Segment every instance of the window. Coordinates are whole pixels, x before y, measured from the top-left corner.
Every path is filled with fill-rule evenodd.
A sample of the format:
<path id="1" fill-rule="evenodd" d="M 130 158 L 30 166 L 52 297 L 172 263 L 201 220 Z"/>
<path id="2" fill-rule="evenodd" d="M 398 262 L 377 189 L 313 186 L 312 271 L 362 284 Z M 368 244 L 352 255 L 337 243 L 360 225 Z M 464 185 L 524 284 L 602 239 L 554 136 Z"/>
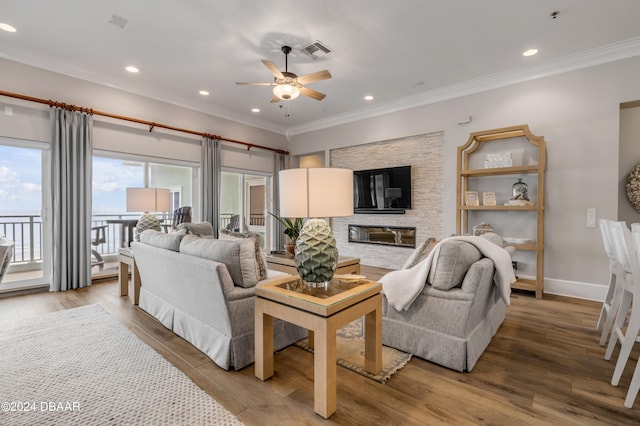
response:
<path id="1" fill-rule="evenodd" d="M 263 247 L 267 247 L 267 230 L 265 216 L 267 208 L 270 180 L 270 176 L 262 176 L 255 173 L 246 173 L 222 172 L 220 198 L 220 227 L 230 229 L 255 232 L 262 236 Z"/>
<path id="2" fill-rule="evenodd" d="M 139 217 L 140 212 L 126 212 L 126 187 L 154 187 L 171 189 L 171 204 L 170 211 L 164 212 L 156 212 L 162 224 L 171 224 L 173 211 L 182 206 L 190 206 L 194 207 L 197 202 L 196 180 L 198 175 L 197 170 L 199 165 L 182 162 L 178 163 L 171 160 L 162 161 L 157 159 L 150 161 L 144 158 L 127 155 L 103 152 L 96 152 L 93 157 L 92 221 L 94 226 L 106 225 L 106 241 L 95 248 L 99 253 L 107 255 L 104 260 L 114 265 L 104 265 L 108 268 L 115 265 L 118 248 L 127 245 L 127 235 L 121 227 L 129 225 L 108 222 L 115 220 L 128 220 L 133 221 Z"/>
<path id="3" fill-rule="evenodd" d="M 50 232 L 47 221 L 43 219 L 42 212 L 48 211 L 48 192 L 49 148 L 48 144 L 0 137 L 0 234 L 15 242 L 12 260 L 0 286 L 0 291 L 18 289 L 46 284 L 50 275 Z"/>

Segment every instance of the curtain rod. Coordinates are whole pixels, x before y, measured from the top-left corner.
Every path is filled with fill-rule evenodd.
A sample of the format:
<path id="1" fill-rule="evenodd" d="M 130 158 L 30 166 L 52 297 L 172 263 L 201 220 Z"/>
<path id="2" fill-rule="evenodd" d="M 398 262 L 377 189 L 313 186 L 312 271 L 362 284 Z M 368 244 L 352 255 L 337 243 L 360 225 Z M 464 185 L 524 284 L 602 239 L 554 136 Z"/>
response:
<path id="1" fill-rule="evenodd" d="M 58 107 L 68 110 L 75 111 L 112 118 L 150 126 L 149 132 L 152 132 L 155 127 L 196 135 L 213 139 L 218 139 L 229 142 L 247 146 L 247 150 L 254 148 L 258 148 L 271 151 L 282 154 L 289 155 L 288 151 L 270 147 L 259 145 L 237 140 L 225 138 L 217 135 L 185 129 L 135 118 L 110 113 L 55 101 L 38 98 L 0 90 L 0 95 L 43 104 L 53 107 Z"/>

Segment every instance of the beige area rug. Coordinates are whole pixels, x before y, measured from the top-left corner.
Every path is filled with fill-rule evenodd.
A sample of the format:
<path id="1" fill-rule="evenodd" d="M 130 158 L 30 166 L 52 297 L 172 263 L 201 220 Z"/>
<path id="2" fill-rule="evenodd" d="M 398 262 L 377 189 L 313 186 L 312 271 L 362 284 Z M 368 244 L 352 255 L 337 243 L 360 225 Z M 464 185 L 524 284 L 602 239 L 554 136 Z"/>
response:
<path id="1" fill-rule="evenodd" d="M 405 353 L 390 347 L 383 346 L 382 353 L 383 369 L 377 374 L 371 374 L 364 369 L 364 341 L 363 318 L 361 318 L 341 328 L 337 333 L 337 364 L 373 380 L 384 384 L 392 375 L 406 365 L 411 358 L 411 354 Z M 309 352 L 313 353 L 313 348 L 309 348 L 307 338 L 296 343 L 295 345 Z"/>
<path id="2" fill-rule="evenodd" d="M 242 425 L 239 420 L 201 389 L 184 374 L 97 305 L 91 305 L 18 321 L 0 323 L 0 425 Z"/>

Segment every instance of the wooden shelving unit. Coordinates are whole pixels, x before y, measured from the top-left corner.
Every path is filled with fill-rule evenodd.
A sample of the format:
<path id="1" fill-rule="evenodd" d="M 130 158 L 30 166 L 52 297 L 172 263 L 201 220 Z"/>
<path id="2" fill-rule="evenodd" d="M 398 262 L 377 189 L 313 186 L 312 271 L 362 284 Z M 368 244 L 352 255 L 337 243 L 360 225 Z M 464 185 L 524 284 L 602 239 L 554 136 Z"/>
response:
<path id="1" fill-rule="evenodd" d="M 519 212 L 529 212 L 535 215 L 533 226 L 536 240 L 530 244 L 511 244 L 518 250 L 535 252 L 535 276 L 531 278 L 519 278 L 512 288 L 535 292 L 536 298 L 542 298 L 544 289 L 544 194 L 546 158 L 546 145 L 543 137 L 533 135 L 527 125 L 515 126 L 471 133 L 467 142 L 458 148 L 457 169 L 457 191 L 456 226 L 458 235 L 471 234 L 473 227 L 478 223 L 472 223 L 474 214 L 492 215 L 492 226 L 496 227 L 496 232 L 501 233 L 501 225 L 509 221 L 509 215 L 523 215 Z M 481 186 L 480 180 L 490 177 L 494 179 L 511 175 L 516 175 L 536 177 L 529 185 L 537 193 L 536 200 L 530 200 L 535 204 L 524 206 L 509 206 L 502 204 L 492 206 L 476 205 L 465 205 L 465 192 L 476 190 L 475 186 Z M 481 156 L 488 146 L 497 141 L 506 142 L 510 148 L 521 148 L 532 154 L 526 157 L 529 164 L 517 164 L 507 167 L 481 168 L 478 161 L 472 161 L 474 154 Z M 505 181 L 504 186 L 511 181 Z M 520 218 L 518 220 L 528 220 Z"/>

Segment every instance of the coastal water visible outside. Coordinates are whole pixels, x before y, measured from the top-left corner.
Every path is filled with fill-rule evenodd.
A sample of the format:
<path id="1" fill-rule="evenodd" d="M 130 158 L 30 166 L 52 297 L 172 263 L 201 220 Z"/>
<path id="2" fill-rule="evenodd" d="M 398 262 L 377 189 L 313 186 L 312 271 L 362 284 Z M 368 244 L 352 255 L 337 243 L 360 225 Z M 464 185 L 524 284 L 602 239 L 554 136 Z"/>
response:
<path id="1" fill-rule="evenodd" d="M 40 212 L 32 211 L 18 211 L 0 210 L 0 235 L 14 241 L 15 245 L 12 262 L 33 262 L 42 260 L 42 220 Z M 116 253 L 121 243 L 120 231 L 119 224 L 107 224 L 106 221 L 110 219 L 129 218 L 137 218 L 138 214 L 134 213 L 109 213 L 96 213 L 92 219 L 93 226 L 103 225 L 107 225 L 107 242 L 95 248 L 101 253 Z"/>

